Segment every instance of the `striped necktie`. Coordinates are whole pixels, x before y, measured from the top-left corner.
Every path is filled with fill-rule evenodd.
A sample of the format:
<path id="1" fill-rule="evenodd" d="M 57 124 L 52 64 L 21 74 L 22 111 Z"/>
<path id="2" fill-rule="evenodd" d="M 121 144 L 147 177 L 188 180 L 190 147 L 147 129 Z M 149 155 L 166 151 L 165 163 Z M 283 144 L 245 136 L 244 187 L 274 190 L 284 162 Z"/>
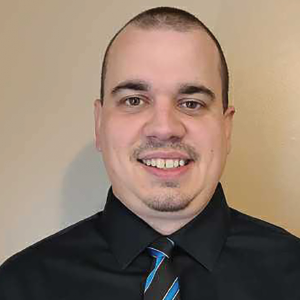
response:
<path id="1" fill-rule="evenodd" d="M 151 256 L 155 258 L 154 266 L 151 272 L 148 276 L 146 280 L 145 288 L 144 293 L 144 300 L 180 300 L 179 291 L 179 286 L 178 277 L 174 273 L 172 266 L 171 258 L 171 253 L 174 246 L 174 242 L 170 239 L 165 237 L 162 237 L 154 242 L 147 248 Z"/>

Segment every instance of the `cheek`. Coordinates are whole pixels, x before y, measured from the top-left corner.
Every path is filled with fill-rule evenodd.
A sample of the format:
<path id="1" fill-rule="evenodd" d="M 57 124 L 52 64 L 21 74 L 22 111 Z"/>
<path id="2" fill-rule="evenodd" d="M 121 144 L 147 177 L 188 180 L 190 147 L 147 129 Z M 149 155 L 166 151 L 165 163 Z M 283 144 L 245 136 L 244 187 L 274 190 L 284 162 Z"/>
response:
<path id="1" fill-rule="evenodd" d="M 218 167 L 219 167 L 221 163 L 221 166 L 224 159 L 226 157 L 227 149 L 226 140 L 224 128 L 220 122 L 219 123 L 215 123 L 211 128 L 210 134 L 207 138 L 209 142 L 210 158 L 213 163 Z"/>
<path id="2" fill-rule="evenodd" d="M 221 125 L 220 121 L 213 120 L 208 119 L 202 121 L 204 122 L 199 122 L 193 126 L 189 127 L 193 129 L 190 131 L 190 139 L 191 141 L 199 151 L 201 155 L 206 155 L 210 156 L 210 155 L 220 151 L 222 147 L 224 140 L 224 132 Z"/>
<path id="3" fill-rule="evenodd" d="M 111 151 L 115 153 L 125 153 L 129 148 L 132 144 L 136 138 L 137 134 L 137 126 L 126 118 L 119 117 L 114 115 L 107 115 L 103 120 L 101 127 L 100 133 L 103 146 L 107 151 Z"/>

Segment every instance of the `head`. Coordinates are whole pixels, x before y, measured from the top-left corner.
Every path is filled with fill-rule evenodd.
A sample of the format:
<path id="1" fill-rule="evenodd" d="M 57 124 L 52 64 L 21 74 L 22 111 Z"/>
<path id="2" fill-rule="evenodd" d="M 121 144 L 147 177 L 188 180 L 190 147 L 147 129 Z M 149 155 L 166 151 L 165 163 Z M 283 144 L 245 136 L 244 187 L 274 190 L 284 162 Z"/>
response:
<path id="1" fill-rule="evenodd" d="M 228 72 L 226 62 L 219 43 L 209 30 L 194 16 L 181 10 L 170 8 L 156 8 L 142 13 L 127 23 L 110 42 L 104 58 L 101 81 L 101 98 L 95 101 L 95 121 L 96 145 L 102 155 L 115 195 L 129 208 L 144 219 L 159 218 L 171 219 L 192 218 L 200 212 L 210 199 L 222 174 L 230 147 L 231 126 L 234 109 L 228 105 Z"/>
<path id="2" fill-rule="evenodd" d="M 100 99 L 104 100 L 105 81 L 107 70 L 109 53 L 113 43 L 122 31 L 129 25 L 133 25 L 139 28 L 147 30 L 152 29 L 168 29 L 180 32 L 184 32 L 197 29 L 204 30 L 213 41 L 218 51 L 220 60 L 219 65 L 219 69 L 222 82 L 222 98 L 224 111 L 227 109 L 229 100 L 228 98 L 229 86 L 229 75 L 227 63 L 222 49 L 217 39 L 207 26 L 192 14 L 176 8 L 170 7 L 160 7 L 156 8 L 150 9 L 139 14 L 125 24 L 114 36 L 110 41 L 106 49 L 102 63 L 101 76 Z"/>

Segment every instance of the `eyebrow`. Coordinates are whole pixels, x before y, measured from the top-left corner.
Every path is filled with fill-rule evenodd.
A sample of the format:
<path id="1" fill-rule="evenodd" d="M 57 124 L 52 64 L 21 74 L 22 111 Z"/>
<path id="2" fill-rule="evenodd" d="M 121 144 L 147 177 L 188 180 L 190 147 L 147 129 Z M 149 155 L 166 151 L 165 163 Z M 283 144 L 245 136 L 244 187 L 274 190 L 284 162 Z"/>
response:
<path id="1" fill-rule="evenodd" d="M 128 80 L 123 82 L 122 82 L 112 89 L 111 94 L 112 95 L 114 96 L 115 95 L 123 90 L 130 89 L 128 90 L 141 91 L 149 91 L 150 89 L 150 85 L 147 83 L 143 81 L 139 80 Z"/>
<path id="2" fill-rule="evenodd" d="M 151 90 L 151 86 L 146 82 L 141 80 L 127 80 L 120 83 L 115 87 L 112 89 L 111 94 L 113 96 L 122 91 L 122 90 L 126 90 L 141 91 L 147 92 Z M 208 96 L 212 99 L 211 100 L 215 99 L 215 94 L 212 90 L 208 88 L 203 85 L 185 83 L 187 84 L 183 84 L 179 85 L 179 88 L 177 92 L 179 94 L 189 95 L 198 94 L 203 94 Z"/>
<path id="3" fill-rule="evenodd" d="M 215 94 L 212 90 L 208 88 L 203 85 L 195 84 L 183 84 L 179 86 L 178 94 L 192 95 L 195 94 L 204 94 L 210 97 L 212 100 L 215 99 Z"/>

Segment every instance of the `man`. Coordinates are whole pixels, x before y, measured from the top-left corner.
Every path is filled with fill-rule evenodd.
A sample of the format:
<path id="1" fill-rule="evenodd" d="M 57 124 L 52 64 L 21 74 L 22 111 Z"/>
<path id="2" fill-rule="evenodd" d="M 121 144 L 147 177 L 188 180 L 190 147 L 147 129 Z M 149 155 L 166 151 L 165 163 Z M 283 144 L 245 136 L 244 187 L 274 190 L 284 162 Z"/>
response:
<path id="1" fill-rule="evenodd" d="M 95 100 L 95 128 L 97 149 L 102 152 L 103 159 L 112 184 L 104 211 L 78 223 L 42 241 L 9 259 L 0 270 L 0 300 L 69 299 L 214 299 L 300 299 L 300 244 L 298 239 L 280 228 L 248 216 L 228 207 L 219 181 L 230 149 L 230 138 L 234 108 L 228 105 L 228 74 L 226 62 L 219 43 L 208 29 L 191 14 L 174 8 L 156 8 L 142 13 L 126 24 L 111 41 L 105 54 L 102 71 L 100 100 Z M 169 247 L 162 250 L 161 245 Z"/>

